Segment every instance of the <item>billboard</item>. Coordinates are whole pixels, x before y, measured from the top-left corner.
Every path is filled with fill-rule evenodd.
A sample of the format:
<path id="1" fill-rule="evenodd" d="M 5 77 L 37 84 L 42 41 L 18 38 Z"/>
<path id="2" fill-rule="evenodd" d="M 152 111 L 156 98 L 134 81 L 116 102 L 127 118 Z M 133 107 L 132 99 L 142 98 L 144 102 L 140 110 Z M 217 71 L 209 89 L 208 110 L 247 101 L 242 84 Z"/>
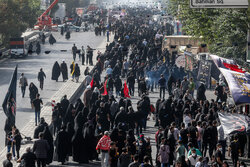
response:
<path id="1" fill-rule="evenodd" d="M 193 8 L 248 8 L 248 0 L 190 0 L 190 7 Z"/>
<path id="2" fill-rule="evenodd" d="M 198 73 L 197 80 L 205 84 L 207 88 L 210 88 L 211 78 L 211 69 L 212 63 L 204 60 L 201 60 L 200 62 L 199 69 Z"/>

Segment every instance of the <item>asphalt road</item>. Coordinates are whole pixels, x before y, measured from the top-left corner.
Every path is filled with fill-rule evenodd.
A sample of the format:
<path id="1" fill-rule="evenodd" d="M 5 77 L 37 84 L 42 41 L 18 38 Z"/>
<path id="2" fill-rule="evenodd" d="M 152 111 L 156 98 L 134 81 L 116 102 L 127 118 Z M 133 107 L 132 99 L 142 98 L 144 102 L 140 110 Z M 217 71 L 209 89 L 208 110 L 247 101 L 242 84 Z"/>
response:
<path id="1" fill-rule="evenodd" d="M 66 40 L 64 36 L 61 36 L 58 32 L 52 33 L 58 42 L 51 46 L 46 40 L 46 45 L 42 45 L 42 51 L 40 55 L 34 54 L 22 59 L 12 59 L 0 60 L 0 104 L 2 105 L 5 95 L 8 89 L 9 83 L 13 73 L 15 66 L 18 65 L 18 79 L 21 73 L 24 73 L 28 80 L 28 83 L 32 82 L 39 88 L 39 83 L 37 77 L 40 68 L 44 68 L 43 69 L 47 77 L 44 84 L 44 91 L 38 90 L 45 105 L 50 105 L 49 100 L 55 92 L 57 92 L 63 84 L 61 75 L 58 82 L 56 82 L 51 80 L 52 68 L 55 61 L 58 61 L 60 65 L 64 58 L 67 64 L 68 68 L 73 60 L 71 50 L 74 42 L 79 49 L 82 45 L 86 48 L 87 44 L 93 48 L 98 47 L 105 39 L 105 37 L 95 37 L 94 32 L 72 32 L 70 40 Z M 35 117 L 34 112 L 31 108 L 29 93 L 28 89 L 26 89 L 26 93 L 24 98 L 21 97 L 21 91 L 19 87 L 17 87 L 17 107 L 16 124 L 17 128 L 22 129 L 26 122 Z M 1 150 L 4 146 L 5 135 L 4 128 L 6 117 L 3 111 L 2 107 L 0 107 L 0 135 L 1 133 L 0 142 L 0 148 Z M 45 54 L 44 51 L 51 51 L 51 54 Z M 80 64 L 78 57 L 75 61 Z M 59 50 L 67 50 L 67 52 L 62 52 Z M 83 70 L 81 73 L 83 74 Z"/>

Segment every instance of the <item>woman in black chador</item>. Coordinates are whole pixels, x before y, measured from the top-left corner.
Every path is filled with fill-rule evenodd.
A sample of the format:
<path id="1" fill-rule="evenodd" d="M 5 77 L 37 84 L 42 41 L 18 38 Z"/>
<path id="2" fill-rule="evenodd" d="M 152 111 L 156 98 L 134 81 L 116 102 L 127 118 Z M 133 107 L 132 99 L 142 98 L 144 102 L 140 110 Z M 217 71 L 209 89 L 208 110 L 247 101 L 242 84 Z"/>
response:
<path id="1" fill-rule="evenodd" d="M 70 134 L 66 131 L 66 127 L 64 124 L 61 129 L 57 135 L 55 143 L 56 147 L 56 153 L 58 157 L 58 162 L 61 162 L 63 164 L 65 163 L 67 156 L 68 154 L 69 156 L 69 150 L 71 149 L 70 146 L 72 145 L 68 144 L 71 142 L 69 135 Z"/>
<path id="2" fill-rule="evenodd" d="M 52 45 L 55 43 L 56 43 L 56 39 L 54 38 L 52 34 L 50 34 L 49 38 L 49 42 L 51 46 Z"/>
<path id="3" fill-rule="evenodd" d="M 52 80 L 56 80 L 56 82 L 57 82 L 61 72 L 60 69 L 60 67 L 57 61 L 54 63 L 54 65 L 52 71 Z"/>
<path id="4" fill-rule="evenodd" d="M 82 132 L 83 130 L 84 125 L 87 120 L 86 115 L 85 117 L 84 111 L 80 111 L 75 118 L 74 122 L 75 124 L 75 133 L 72 139 L 72 151 L 73 161 L 77 162 L 81 164 L 82 163 L 88 163 L 88 154 L 86 150 L 87 146 L 87 144 Z"/>

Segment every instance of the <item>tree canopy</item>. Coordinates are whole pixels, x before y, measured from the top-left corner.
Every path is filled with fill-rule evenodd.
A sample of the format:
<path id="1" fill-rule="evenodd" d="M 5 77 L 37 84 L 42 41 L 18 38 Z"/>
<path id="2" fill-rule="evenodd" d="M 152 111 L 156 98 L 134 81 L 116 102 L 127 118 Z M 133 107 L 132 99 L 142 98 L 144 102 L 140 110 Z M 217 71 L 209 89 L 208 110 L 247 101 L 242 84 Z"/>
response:
<path id="1" fill-rule="evenodd" d="M 220 56 L 235 58 L 244 58 L 246 54 L 247 38 L 247 32 L 249 28 L 250 18 L 250 9 L 194 9 L 190 8 L 189 4 L 190 0 L 169 0 L 168 8 L 168 12 L 174 16 L 182 22 L 184 31 L 189 35 L 196 37 L 202 37 L 205 43 L 207 43 L 209 47 L 209 51 Z"/>
<path id="2" fill-rule="evenodd" d="M 40 0 L 0 0 L 0 44 L 5 45 L 3 46 L 8 46 L 10 37 L 20 37 L 23 32 L 28 28 L 30 27 L 30 28 L 34 26 L 40 13 Z"/>

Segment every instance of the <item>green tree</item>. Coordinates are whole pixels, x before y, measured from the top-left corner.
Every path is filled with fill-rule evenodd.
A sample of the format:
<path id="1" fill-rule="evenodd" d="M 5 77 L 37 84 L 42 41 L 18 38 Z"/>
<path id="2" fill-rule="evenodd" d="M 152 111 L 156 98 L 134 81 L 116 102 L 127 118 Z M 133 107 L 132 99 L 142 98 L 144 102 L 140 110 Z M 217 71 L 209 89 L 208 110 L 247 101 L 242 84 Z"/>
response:
<path id="1" fill-rule="evenodd" d="M 195 37 L 203 37 L 204 42 L 208 44 L 210 52 L 222 56 L 236 58 L 244 58 L 246 53 L 247 33 L 249 26 L 248 24 L 250 21 L 249 9 L 191 9 L 189 5 L 189 0 L 170 0 L 169 5 L 168 12 L 177 18 L 183 23 L 183 27 L 186 33 Z"/>
<path id="2" fill-rule="evenodd" d="M 4 46 L 8 47 L 10 37 L 20 37 L 25 30 L 30 27 L 30 28 L 33 27 L 39 15 L 40 0 L 0 0 L 0 37 L 1 42 Z"/>

